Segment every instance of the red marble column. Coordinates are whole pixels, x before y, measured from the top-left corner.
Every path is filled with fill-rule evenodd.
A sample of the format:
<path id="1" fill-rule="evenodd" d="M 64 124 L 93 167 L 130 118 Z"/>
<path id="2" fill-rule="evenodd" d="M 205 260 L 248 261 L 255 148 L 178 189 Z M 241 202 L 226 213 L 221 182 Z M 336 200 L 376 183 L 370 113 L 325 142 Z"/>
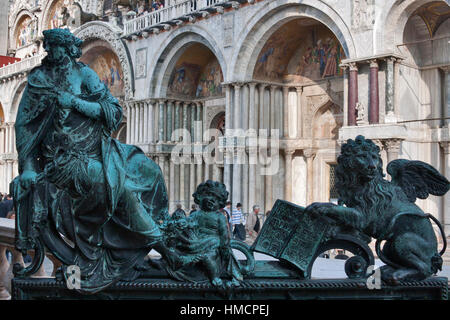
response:
<path id="1" fill-rule="evenodd" d="M 369 120 L 369 124 L 375 124 L 379 123 L 379 97 L 378 74 L 378 64 L 376 60 L 372 60 L 370 63 L 370 97 Z"/>
<path id="2" fill-rule="evenodd" d="M 355 126 L 356 124 L 356 105 L 358 101 L 358 71 L 357 67 L 355 63 L 351 63 L 349 66 L 349 75 L 348 98 L 348 126 Z"/>

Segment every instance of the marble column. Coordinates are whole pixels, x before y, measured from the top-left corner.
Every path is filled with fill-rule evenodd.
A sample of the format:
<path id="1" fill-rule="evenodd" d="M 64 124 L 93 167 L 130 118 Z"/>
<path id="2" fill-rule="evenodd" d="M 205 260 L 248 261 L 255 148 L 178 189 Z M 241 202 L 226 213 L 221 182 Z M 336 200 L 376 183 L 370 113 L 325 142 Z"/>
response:
<path id="1" fill-rule="evenodd" d="M 275 92 L 277 88 L 277 86 L 271 85 L 270 88 L 270 100 L 269 113 L 270 117 L 269 124 L 270 130 L 276 129 L 275 114 L 277 112 L 275 102 Z M 272 133 L 273 132 L 269 131 L 269 134 L 272 138 Z"/>
<path id="2" fill-rule="evenodd" d="M 306 158 L 307 168 L 307 205 L 311 204 L 314 200 L 313 187 L 314 189 L 314 164 L 314 159 L 316 155 L 316 150 L 312 149 L 305 149 L 303 152 L 304 157 Z"/>
<path id="3" fill-rule="evenodd" d="M 196 111 L 196 105 L 195 103 L 191 103 L 189 107 L 189 112 L 188 110 L 190 121 L 190 130 L 189 128 L 191 138 L 190 142 L 193 143 L 195 142 L 196 134 L 196 125 L 195 121 Z"/>
<path id="4" fill-rule="evenodd" d="M 182 115 L 183 133 L 183 144 L 189 144 L 190 142 L 188 135 L 189 130 L 188 123 L 188 109 L 189 103 L 188 105 L 187 103 L 183 105 L 182 110 Z"/>
<path id="5" fill-rule="evenodd" d="M 303 87 L 296 87 L 297 101 L 297 131 L 297 135 L 296 135 L 298 139 L 303 137 L 303 132 L 302 113 L 302 97 Z"/>
<path id="6" fill-rule="evenodd" d="M 356 63 L 350 63 L 349 69 L 349 73 L 348 102 L 348 125 L 351 126 L 355 126 L 356 124 L 356 105 L 358 101 L 358 69 Z"/>
<path id="7" fill-rule="evenodd" d="M 288 201 L 292 201 L 292 161 L 293 155 L 295 151 L 294 149 L 285 149 L 285 199 Z"/>
<path id="8" fill-rule="evenodd" d="M 134 143 L 137 144 L 139 141 L 139 104 L 140 103 L 136 102 L 134 104 L 134 135 L 135 139 Z"/>
<path id="9" fill-rule="evenodd" d="M 443 117 L 448 119 L 443 119 L 443 123 L 446 127 L 450 126 L 450 75 L 450 66 L 447 66 L 442 68 L 444 72 L 444 89 L 443 110 Z"/>
<path id="10" fill-rule="evenodd" d="M 386 98 L 385 108 L 386 118 L 385 122 L 390 122 L 390 118 L 391 119 L 395 118 L 395 93 L 394 70 L 394 66 L 395 58 L 391 57 L 386 60 L 386 84 L 385 82 L 386 90 Z"/>
<path id="11" fill-rule="evenodd" d="M 378 74 L 378 63 L 376 59 L 370 61 L 370 97 L 369 120 L 369 124 L 379 124 L 379 97 Z"/>
<path id="12" fill-rule="evenodd" d="M 254 83 L 250 83 L 249 86 L 249 100 L 248 121 L 248 128 L 250 129 L 257 130 L 258 126 L 258 111 L 255 105 L 255 90 L 256 84 Z"/>
<path id="13" fill-rule="evenodd" d="M 290 138 L 289 137 L 289 87 L 283 87 L 283 111 L 282 109 L 283 115 L 283 126 L 282 131 L 283 129 L 283 135 L 284 139 Z"/>
<path id="14" fill-rule="evenodd" d="M 265 121 L 264 119 L 267 114 L 265 108 L 264 97 L 265 85 L 263 84 L 259 84 L 259 107 L 258 105 L 259 113 L 259 125 L 258 136 L 259 134 L 259 130 L 263 129 L 267 129 L 267 127 L 265 125 Z"/>
<path id="15" fill-rule="evenodd" d="M 148 120 L 147 124 L 148 128 L 148 143 L 154 143 L 154 140 L 153 135 L 155 124 L 154 126 L 155 121 L 154 116 L 153 104 L 152 102 L 148 102 Z"/>
<path id="16" fill-rule="evenodd" d="M 131 144 L 130 138 L 131 128 L 131 105 L 129 102 L 126 104 L 127 110 L 127 118 L 126 127 L 127 125 L 126 132 L 126 144 Z M 0 143 L 1 141 L 1 132 L 0 134 Z M 0 148 L 0 153 L 1 151 L 1 146 Z"/>
<path id="17" fill-rule="evenodd" d="M 228 150 L 228 148 L 224 150 L 224 179 L 223 183 L 225 184 L 226 188 L 226 189 L 229 193 L 229 198 L 231 201 L 232 197 L 232 152 Z"/>
<path id="18" fill-rule="evenodd" d="M 248 172 L 249 177 L 248 182 L 248 198 L 249 208 L 250 210 L 252 206 L 256 204 L 257 199 L 256 198 L 256 174 L 257 164 L 256 166 L 257 160 L 257 147 L 248 147 L 248 155 L 249 159 Z"/>
<path id="19" fill-rule="evenodd" d="M 165 123 L 164 118 L 164 114 L 165 104 L 164 100 L 160 100 L 159 103 L 159 112 L 158 131 L 158 141 L 159 143 L 163 143 L 164 141 L 164 131 L 165 133 L 164 126 Z"/>
<path id="20" fill-rule="evenodd" d="M 241 128 L 240 121 L 242 117 L 241 110 L 241 97 L 240 99 L 241 84 L 234 84 L 234 92 L 235 96 L 234 101 L 234 107 L 233 105 L 234 110 L 233 129 L 237 129 Z"/>
<path id="21" fill-rule="evenodd" d="M 172 213 L 174 209 L 174 202 L 177 200 L 175 196 L 175 166 L 172 160 L 170 158 L 169 163 L 169 212 Z"/>
<path id="22" fill-rule="evenodd" d="M 265 209 L 264 210 L 266 211 L 271 209 L 273 205 L 273 201 L 272 197 L 273 193 L 273 186 L 272 184 L 273 180 L 273 176 L 269 174 L 264 176 L 265 191 L 264 196 L 264 205 Z"/>
<path id="23" fill-rule="evenodd" d="M 132 102 L 129 104 L 130 112 L 130 142 L 131 144 L 135 144 L 135 113 L 134 102 Z"/>
<path id="24" fill-rule="evenodd" d="M 149 105 L 147 101 L 144 101 L 143 104 L 144 112 L 143 125 L 144 129 L 143 136 L 143 143 L 147 144 L 149 143 L 148 134 L 150 124 L 149 123 Z"/>
<path id="25" fill-rule="evenodd" d="M 144 108 L 144 104 L 145 103 L 141 102 L 139 104 L 139 143 L 144 143 Z"/>
<path id="26" fill-rule="evenodd" d="M 447 236 L 450 235 L 450 192 L 448 192 L 444 195 L 443 200 L 443 221 L 441 221 L 444 225 L 445 232 Z M 450 142 L 446 141 L 447 142 L 441 142 L 440 145 L 443 150 L 444 156 L 444 173 L 446 178 L 450 181 Z"/>
<path id="27" fill-rule="evenodd" d="M 230 134 L 229 129 L 233 128 L 232 127 L 232 98 L 231 85 L 224 85 L 225 89 L 225 135 L 229 135 Z"/>
<path id="28" fill-rule="evenodd" d="M 5 153 L 4 146 L 5 148 L 4 135 L 4 129 L 2 125 L 0 123 L 0 154 L 3 153 Z"/>
<path id="29" fill-rule="evenodd" d="M 176 142 L 180 141 L 180 136 L 179 129 L 181 128 L 180 113 L 180 109 L 182 107 L 183 103 L 184 102 L 177 101 L 175 105 L 174 122 L 174 129 L 176 133 L 174 137 L 174 139 Z M 179 106 L 181 105 L 181 107 Z"/>
<path id="30" fill-rule="evenodd" d="M 196 183 L 195 174 L 195 165 L 193 157 L 190 158 L 189 173 L 189 198 L 190 202 L 189 205 L 191 205 L 194 203 L 193 200 L 192 196 L 195 191 L 196 187 L 197 187 Z"/>
<path id="31" fill-rule="evenodd" d="M 173 135 L 173 116 L 174 102 L 170 100 L 169 100 L 167 104 L 167 124 L 166 141 L 174 142 Z"/>
<path id="32" fill-rule="evenodd" d="M 387 155 L 387 164 L 388 164 L 392 161 L 398 159 L 400 149 L 401 145 L 402 139 L 398 139 L 392 138 L 394 139 L 387 139 L 383 141 L 384 148 L 386 149 Z"/>

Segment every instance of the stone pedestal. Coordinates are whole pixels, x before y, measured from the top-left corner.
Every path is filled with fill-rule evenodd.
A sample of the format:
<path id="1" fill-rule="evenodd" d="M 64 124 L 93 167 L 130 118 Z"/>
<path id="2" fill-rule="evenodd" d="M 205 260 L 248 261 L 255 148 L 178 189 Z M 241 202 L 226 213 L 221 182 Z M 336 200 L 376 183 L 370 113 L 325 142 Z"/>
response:
<path id="1" fill-rule="evenodd" d="M 81 295 L 74 290 L 68 290 L 63 282 L 55 280 L 55 278 L 23 279 L 13 279 L 12 283 L 13 289 L 12 300 L 50 300 L 69 299 L 78 300 L 82 299 L 91 300 L 105 299 L 122 300 L 128 299 L 139 300 L 190 300 L 195 301 L 208 299 L 239 300 L 271 300 L 275 299 L 308 300 L 364 299 L 391 300 L 448 300 L 448 278 L 432 277 L 422 281 L 403 283 L 397 286 L 391 286 L 382 284 L 380 289 L 368 289 L 365 278 L 361 280 L 343 279 L 330 279 L 308 280 L 268 277 L 270 278 L 254 277 L 242 282 L 241 286 L 230 290 L 219 291 L 208 283 L 201 283 L 197 284 L 161 278 L 141 279 L 129 282 L 121 281 L 111 286 L 100 293 L 92 295 Z"/>

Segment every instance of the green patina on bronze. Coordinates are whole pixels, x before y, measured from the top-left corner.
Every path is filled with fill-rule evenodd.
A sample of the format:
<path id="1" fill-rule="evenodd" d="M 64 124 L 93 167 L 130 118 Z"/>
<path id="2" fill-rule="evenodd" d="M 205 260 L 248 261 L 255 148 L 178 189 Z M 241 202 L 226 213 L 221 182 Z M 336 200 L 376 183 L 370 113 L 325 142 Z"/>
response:
<path id="1" fill-rule="evenodd" d="M 81 272 L 81 288 L 77 292 L 93 294 L 111 287 L 120 280 L 135 283 L 151 283 L 156 278 L 172 283 L 176 280 L 198 284 L 208 282 L 216 289 L 226 289 L 227 293 L 245 291 L 245 280 L 256 281 L 262 290 L 271 286 L 270 282 L 281 278 L 293 284 L 311 277 L 311 269 L 317 257 L 327 249 L 344 248 L 356 255 L 346 261 L 345 270 L 349 278 L 367 278 L 367 267 L 375 262 L 368 244 L 375 237 L 378 256 L 387 264 L 382 269 L 383 280 L 394 282 L 422 280 L 437 272 L 442 266 L 441 256 L 446 247 L 445 236 L 438 221 L 414 204 L 417 197 L 424 199 L 430 194 L 443 196 L 450 187 L 450 183 L 432 167 L 420 161 L 395 160 L 386 167 L 393 181 L 384 180 L 380 150 L 372 141 L 359 136 L 343 145 L 337 168 L 337 187 L 340 193 L 339 204 L 315 203 L 303 208 L 282 200 L 277 201 L 251 250 L 245 243 L 229 239 L 226 218 L 218 211 L 229 197 L 224 184 L 209 180 L 199 185 L 193 196 L 200 209 L 187 218 L 168 215 L 168 197 L 160 168 L 137 147 L 120 143 L 111 137 L 111 132 L 116 130 L 122 119 L 122 109 L 92 69 L 76 60 L 81 54 L 82 41 L 63 28 L 44 31 L 44 46 L 48 53 L 41 66 L 32 70 L 20 104 L 15 125 L 19 158 L 19 174 L 10 185 L 16 208 L 16 248 L 24 253 L 31 249 L 35 250 L 33 262 L 27 267 L 15 265 L 14 272 L 18 279 L 25 278 L 39 270 L 47 249 L 64 264 L 56 282 L 68 279 L 67 266 L 77 265 Z M 430 218 L 437 222 L 444 237 L 444 249 L 439 253 Z M 252 250 L 271 255 L 281 260 L 255 263 Z M 162 260 L 144 260 L 152 248 L 162 254 Z M 240 250 L 247 258 L 246 262 L 237 260 L 232 249 Z M 387 241 L 381 250 L 381 240 Z"/>

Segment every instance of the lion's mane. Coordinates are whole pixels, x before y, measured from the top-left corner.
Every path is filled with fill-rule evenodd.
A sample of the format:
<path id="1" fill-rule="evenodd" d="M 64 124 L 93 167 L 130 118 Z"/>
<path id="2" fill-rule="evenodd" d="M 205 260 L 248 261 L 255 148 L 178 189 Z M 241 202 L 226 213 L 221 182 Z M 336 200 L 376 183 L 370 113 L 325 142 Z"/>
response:
<path id="1" fill-rule="evenodd" d="M 400 189 L 384 179 L 380 149 L 372 140 L 366 139 L 362 136 L 357 136 L 355 140 L 349 139 L 346 143 L 342 145 L 340 156 L 338 158 L 338 164 L 336 168 L 336 185 L 339 195 L 339 203 L 357 209 L 366 215 L 376 214 L 379 215 L 387 210 L 395 197 L 403 193 Z M 377 156 L 379 161 L 375 177 L 368 181 L 364 181 L 360 178 L 364 173 L 360 172 L 355 164 L 355 156 L 361 153 L 369 153 Z"/>

